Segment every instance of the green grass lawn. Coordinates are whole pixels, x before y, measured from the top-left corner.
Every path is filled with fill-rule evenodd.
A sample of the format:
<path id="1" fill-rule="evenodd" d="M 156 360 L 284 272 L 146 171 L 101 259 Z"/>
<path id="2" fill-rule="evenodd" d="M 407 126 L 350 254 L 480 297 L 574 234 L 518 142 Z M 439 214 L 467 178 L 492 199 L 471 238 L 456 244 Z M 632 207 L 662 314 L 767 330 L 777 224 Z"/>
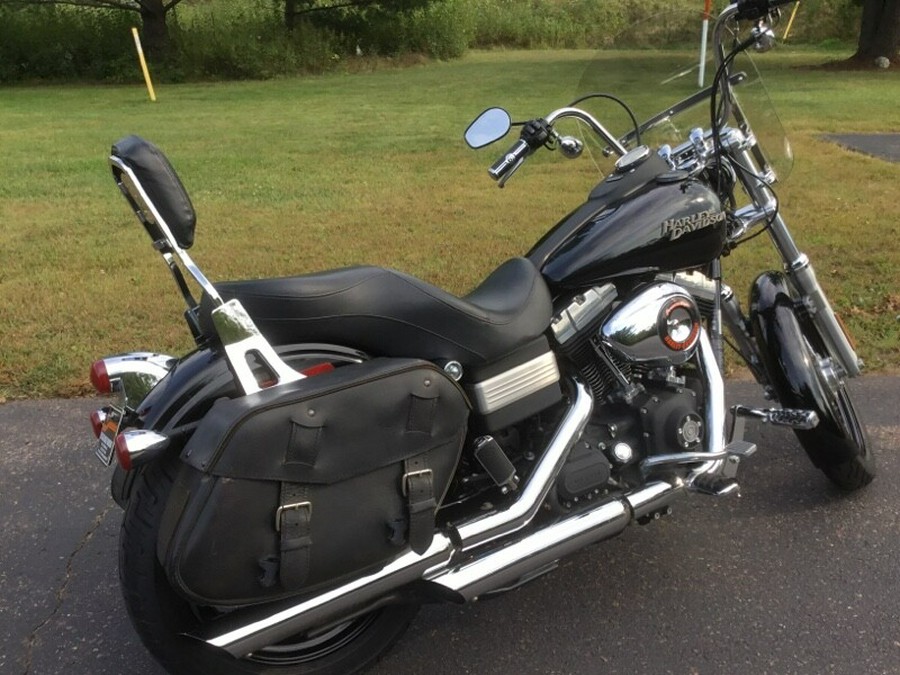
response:
<path id="1" fill-rule="evenodd" d="M 475 153 L 464 146 L 461 134 L 471 119 L 490 104 L 503 104 L 519 119 L 541 115 L 569 102 L 595 52 L 497 51 L 471 54 L 462 60 L 400 69 L 259 82 L 157 87 L 159 102 L 151 105 L 142 86 L 0 88 L 0 397 L 69 395 L 87 392 L 87 367 L 98 356 L 140 348 L 179 354 L 192 345 L 181 317 L 183 306 L 169 274 L 116 189 L 105 162 L 110 144 L 125 134 L 137 133 L 157 143 L 169 156 L 190 193 L 199 216 L 193 256 L 211 280 L 296 274 L 350 264 L 371 263 L 403 269 L 455 292 L 465 292 L 505 258 L 525 252 L 537 238 L 581 200 L 599 176 L 590 161 L 567 162 L 551 152 L 528 163 L 503 191 L 495 188 L 485 171 L 508 142 Z M 819 139 L 820 133 L 900 131 L 900 80 L 895 73 L 834 73 L 796 67 L 826 60 L 825 53 L 761 56 L 770 92 L 795 147 L 796 159 L 791 177 L 779 190 L 783 212 L 857 339 L 871 371 L 900 366 L 900 310 L 897 191 L 900 166 L 846 151 Z M 641 85 L 641 72 L 651 57 L 638 53 L 608 53 L 599 70 L 605 88 L 648 110 L 655 92 Z M 731 284 L 742 293 L 759 270 L 776 264 L 763 237 L 727 260 Z M 627 130 L 623 115 L 609 106 L 596 110 L 615 132 Z"/>

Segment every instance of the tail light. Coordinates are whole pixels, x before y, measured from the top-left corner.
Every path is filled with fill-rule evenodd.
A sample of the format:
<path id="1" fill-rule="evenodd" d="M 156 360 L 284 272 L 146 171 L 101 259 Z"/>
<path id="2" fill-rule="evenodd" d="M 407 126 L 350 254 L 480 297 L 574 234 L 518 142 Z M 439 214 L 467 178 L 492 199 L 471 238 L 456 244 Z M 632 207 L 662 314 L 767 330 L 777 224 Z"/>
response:
<path id="1" fill-rule="evenodd" d="M 112 391 L 111 381 L 107 370 L 105 360 L 101 359 L 94 362 L 90 369 L 90 381 L 98 393 L 105 394 L 110 394 Z"/>
<path id="2" fill-rule="evenodd" d="M 115 441 L 115 456 L 122 469 L 129 471 L 157 458 L 165 451 L 169 443 L 168 437 L 153 431 L 145 430 L 129 430 L 118 434 Z"/>
<path id="3" fill-rule="evenodd" d="M 307 377 L 311 377 L 333 371 L 335 366 L 329 362 L 323 362 L 323 363 L 315 365 L 301 371 L 300 372 Z"/>
<path id="4" fill-rule="evenodd" d="M 107 414 L 103 409 L 94 411 L 90 415 L 90 421 L 94 435 L 98 438 L 100 437 L 102 431 L 103 425 L 107 418 Z"/>

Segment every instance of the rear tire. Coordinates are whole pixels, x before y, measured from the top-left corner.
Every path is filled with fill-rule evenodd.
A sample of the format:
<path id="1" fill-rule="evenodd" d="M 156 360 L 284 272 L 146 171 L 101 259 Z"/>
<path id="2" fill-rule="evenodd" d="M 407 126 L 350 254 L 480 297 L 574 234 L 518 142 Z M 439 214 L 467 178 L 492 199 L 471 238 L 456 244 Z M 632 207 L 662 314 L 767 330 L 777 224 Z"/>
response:
<path id="1" fill-rule="evenodd" d="M 120 532 L 119 575 L 125 604 L 133 625 L 144 645 L 167 671 L 179 675 L 335 675 L 356 672 L 376 662 L 405 631 L 418 610 L 415 604 L 389 605 L 321 632 L 299 635 L 260 650 L 248 657 L 239 659 L 199 641 L 183 636 L 183 633 L 213 620 L 217 614 L 214 610 L 190 604 L 173 590 L 156 556 L 156 544 L 160 521 L 178 466 L 178 458 L 166 458 L 149 466 L 137 477 Z"/>

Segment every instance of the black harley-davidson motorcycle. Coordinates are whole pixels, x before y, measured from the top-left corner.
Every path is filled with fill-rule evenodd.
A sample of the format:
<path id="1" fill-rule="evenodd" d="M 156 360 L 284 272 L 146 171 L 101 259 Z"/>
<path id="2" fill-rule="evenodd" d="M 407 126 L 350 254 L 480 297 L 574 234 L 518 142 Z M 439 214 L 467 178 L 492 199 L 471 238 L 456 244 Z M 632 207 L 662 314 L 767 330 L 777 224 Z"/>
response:
<path id="1" fill-rule="evenodd" d="M 115 143 L 109 160 L 115 179 L 170 269 L 188 305 L 185 317 L 198 347 L 181 358 L 143 351 L 100 359 L 90 369 L 94 387 L 121 399 L 92 415 L 101 460 L 114 469 L 111 491 L 125 511 L 120 540 L 119 576 L 132 624 L 153 656 L 172 673 L 348 673 L 370 665 L 399 638 L 423 602 L 469 602 L 512 589 L 552 569 L 561 557 L 669 512 L 674 499 L 687 491 L 721 496 L 737 491 L 737 467 L 757 448 L 742 435 L 748 417 L 792 428 L 814 464 L 843 490 L 860 489 L 874 478 L 874 459 L 843 381 L 860 373 L 860 360 L 781 215 L 774 189 L 777 162 L 761 143 L 738 93 L 746 76 L 733 66 L 738 53 L 770 43 L 767 21 L 782 0 L 743 0 L 726 8 L 713 27 L 714 82 L 617 137 L 584 107 L 596 93 L 522 124 L 518 140 L 488 171 L 501 186 L 535 153 L 547 148 L 574 159 L 590 139 L 616 161 L 614 169 L 524 256 L 503 263 L 466 297 L 456 297 L 418 279 L 389 269 L 362 266 L 297 277 L 211 283 L 190 259 L 196 216 L 181 182 L 158 148 L 134 135 Z M 721 258 L 750 237 L 767 232 L 784 262 L 784 270 L 762 272 L 752 285 L 748 314 L 722 279 Z M 726 407 L 722 372 L 724 329 L 756 378 L 780 408 Z M 504 109 L 490 108 L 465 133 L 469 145 L 480 148 L 503 138 L 513 124 Z M 645 141 L 701 105 L 709 124 L 684 133 L 676 144 L 650 148 Z M 559 133 L 566 120 L 582 125 L 584 137 Z M 203 290 L 196 300 L 189 277 Z"/>

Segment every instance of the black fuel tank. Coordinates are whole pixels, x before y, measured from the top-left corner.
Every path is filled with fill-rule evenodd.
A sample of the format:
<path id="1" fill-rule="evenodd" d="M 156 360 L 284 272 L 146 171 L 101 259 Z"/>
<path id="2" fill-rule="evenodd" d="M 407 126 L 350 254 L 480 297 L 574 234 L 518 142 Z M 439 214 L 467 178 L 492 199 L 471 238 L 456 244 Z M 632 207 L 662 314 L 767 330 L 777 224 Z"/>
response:
<path id="1" fill-rule="evenodd" d="M 594 189 L 587 202 L 567 216 L 535 245 L 527 257 L 540 269 L 550 287 L 563 288 L 591 285 L 619 276 L 643 273 L 668 272 L 703 265 L 719 256 L 724 246 L 726 235 L 725 213 L 716 194 L 702 183 L 670 170 L 662 159 L 654 155 L 628 174 L 612 174 Z"/>

